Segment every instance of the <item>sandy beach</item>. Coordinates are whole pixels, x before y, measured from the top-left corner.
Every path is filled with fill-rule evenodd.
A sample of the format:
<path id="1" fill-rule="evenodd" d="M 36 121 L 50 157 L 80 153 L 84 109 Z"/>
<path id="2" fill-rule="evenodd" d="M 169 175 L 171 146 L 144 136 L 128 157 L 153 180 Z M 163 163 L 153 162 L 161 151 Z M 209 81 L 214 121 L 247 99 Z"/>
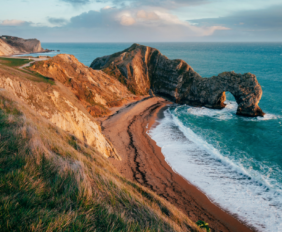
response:
<path id="1" fill-rule="evenodd" d="M 112 142 L 118 153 L 122 157 L 122 162 L 115 159 L 109 159 L 110 161 L 120 173 L 130 180 L 135 181 L 155 192 L 176 206 L 189 216 L 191 220 L 195 221 L 202 220 L 210 224 L 211 231 L 253 231 L 234 217 L 224 211 L 214 204 L 200 191 L 181 176 L 173 171 L 171 167 L 166 162 L 161 150 L 151 138 L 146 133 L 155 122 L 157 118 L 161 116 L 162 112 L 170 102 L 158 97 L 146 97 L 139 101 L 130 103 L 118 109 L 110 116 L 101 120 L 101 125 L 104 135 Z"/>

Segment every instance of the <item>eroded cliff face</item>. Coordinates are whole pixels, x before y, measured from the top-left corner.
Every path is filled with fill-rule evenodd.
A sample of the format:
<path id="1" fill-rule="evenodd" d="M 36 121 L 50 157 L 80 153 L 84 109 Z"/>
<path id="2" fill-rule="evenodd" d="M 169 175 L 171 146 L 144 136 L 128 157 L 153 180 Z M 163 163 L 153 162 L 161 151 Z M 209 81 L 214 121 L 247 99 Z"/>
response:
<path id="1" fill-rule="evenodd" d="M 183 60 L 170 60 L 156 49 L 136 44 L 133 44 L 130 48 L 115 54 L 95 59 L 92 63 L 90 67 L 94 69 L 98 69 L 116 77 L 120 81 L 126 84 L 128 88 L 134 92 L 141 94 L 148 94 L 150 89 L 156 94 L 168 98 L 174 102 L 196 106 L 205 106 L 211 108 L 221 108 L 225 107 L 225 92 L 228 91 L 233 94 L 238 104 L 237 114 L 247 116 L 263 116 L 264 114 L 258 105 L 262 95 L 262 90 L 257 80 L 255 75 L 249 73 L 245 74 L 237 74 L 233 72 L 225 72 L 211 78 L 203 78 L 197 73 Z"/>
<path id="2" fill-rule="evenodd" d="M 110 56 L 106 56 L 99 58 L 95 59 L 90 66 L 91 68 L 95 69 L 102 70 L 106 73 L 117 78 L 123 84 L 127 85 L 128 89 L 135 94 L 148 94 L 150 87 L 150 83 L 148 66 L 148 62 L 152 53 L 153 49 L 149 47 L 141 46 L 135 44 L 129 48 L 121 52 L 114 54 Z"/>
<path id="3" fill-rule="evenodd" d="M 11 54 L 15 54 L 20 53 L 20 51 L 6 43 L 4 40 L 0 39 L 0 56 L 2 56 Z"/>
<path id="4" fill-rule="evenodd" d="M 48 77 L 53 78 L 69 88 L 81 102 L 90 114 L 95 117 L 106 115 L 110 113 L 109 107 L 120 106 L 129 100 L 136 97 L 122 84 L 117 80 L 101 71 L 94 70 L 82 64 L 72 55 L 60 54 L 48 60 L 40 62 L 36 62 L 30 69 Z"/>
<path id="5" fill-rule="evenodd" d="M 93 146 L 99 152 L 106 157 L 112 157 L 120 159 L 110 142 L 105 138 L 101 132 L 101 129 L 99 125 L 95 120 L 87 111 L 81 103 L 72 92 L 71 92 L 62 84 L 58 82 L 53 85 L 42 82 L 39 80 L 28 74 L 2 65 L 0 68 L 0 91 L 4 89 L 15 96 L 19 103 L 28 105 L 35 113 L 45 118 L 60 128 L 74 135 L 86 144 Z"/>
<path id="6" fill-rule="evenodd" d="M 3 36 L 1 37 L 0 38 L 0 55 L 9 55 L 23 53 L 28 53 L 45 52 L 49 50 L 46 50 L 41 47 L 41 43 L 39 40 L 35 39 L 24 39 L 16 37 L 10 36 Z"/>

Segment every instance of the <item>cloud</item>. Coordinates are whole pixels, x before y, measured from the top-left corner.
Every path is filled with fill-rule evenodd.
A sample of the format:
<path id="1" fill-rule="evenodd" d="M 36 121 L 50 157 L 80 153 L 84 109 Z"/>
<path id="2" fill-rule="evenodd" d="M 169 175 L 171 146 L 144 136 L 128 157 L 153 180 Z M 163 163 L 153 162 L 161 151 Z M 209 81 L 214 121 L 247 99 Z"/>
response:
<path id="1" fill-rule="evenodd" d="M 76 6 L 79 5 L 84 5 L 88 4 L 93 0 L 59 0 L 63 2 L 69 3 Z"/>
<path id="2" fill-rule="evenodd" d="M 112 8 L 104 8 L 99 11 L 90 11 L 71 18 L 70 23 L 65 26 L 68 28 L 79 28 L 100 29 L 103 31 L 107 30 L 116 33 L 116 34 L 121 33 L 135 37 L 135 41 L 141 38 L 159 37 L 168 41 L 172 38 L 180 40 L 184 40 L 188 38 L 206 36 L 213 34 L 216 30 L 228 30 L 229 28 L 222 26 L 205 26 L 201 27 L 192 25 L 188 22 L 180 20 L 177 16 L 173 15 L 169 11 L 161 9 L 154 10 L 152 9 L 148 10 L 144 9 L 128 8 L 124 9 Z"/>
<path id="3" fill-rule="evenodd" d="M 145 6 L 158 7 L 172 9 L 177 8 L 183 6 L 189 6 L 205 4 L 209 2 L 208 0 L 97 0 L 97 2 L 110 2 L 118 6 L 118 5 L 123 7 L 125 6 L 138 7 Z"/>
<path id="4" fill-rule="evenodd" d="M 12 19 L 14 20 L 3 20 L 1 24 L 3 26 L 20 26 L 28 24 L 30 24 L 30 22 L 28 22 L 20 20 L 16 20 Z"/>
<path id="5" fill-rule="evenodd" d="M 254 10 L 243 11 L 237 12 L 228 16 L 224 17 L 209 19 L 192 20 L 191 22 L 201 26 L 205 26 L 218 25 L 229 27 L 233 29 L 251 30 L 264 31 L 275 30 L 273 29 L 282 31 L 282 4 L 277 6 L 271 7 L 266 9 Z"/>
<path id="6" fill-rule="evenodd" d="M 176 12 L 173 7 L 178 7 L 196 4 L 203 4 L 207 1 L 181 0 L 128 0 L 127 2 L 120 0 L 111 0 L 109 5 L 97 11 L 93 10 L 88 11 L 73 17 L 69 20 L 62 18 L 47 18 L 48 22 L 53 25 L 49 27 L 18 20 L 4 20 L 0 25 L 0 29 L 1 33 L 22 36 L 16 33 L 23 33 L 24 37 L 33 37 L 38 35 L 38 38 L 49 38 L 48 41 L 75 42 L 133 42 L 152 41 L 156 42 L 179 41 L 276 41 L 282 40 L 282 5 L 260 10 L 256 10 L 240 11 L 225 17 L 194 20 L 188 21 L 183 20 L 176 16 Z M 75 4 L 87 4 L 92 0 L 83 0 L 79 1 L 69 0 L 59 0 Z M 170 9 L 169 4 L 172 4 Z"/>
<path id="7" fill-rule="evenodd" d="M 137 13 L 137 18 L 147 20 L 159 20 L 159 16 L 154 12 L 147 12 L 144 10 L 139 10 Z"/>
<path id="8" fill-rule="evenodd" d="M 141 6 L 157 7 L 169 9 L 173 9 L 178 8 L 184 6 L 192 6 L 204 4 L 209 3 L 209 0 L 59 0 L 63 2 L 69 3 L 75 6 L 84 5 L 88 4 L 92 2 L 105 3 L 110 3 L 120 8 L 120 7 L 123 8 L 127 6 L 132 7 L 143 7 Z"/>
<path id="9" fill-rule="evenodd" d="M 48 22 L 54 25 L 60 26 L 66 24 L 67 24 L 68 20 L 67 20 L 63 18 L 55 18 L 49 17 L 48 20 Z"/>
<path id="10" fill-rule="evenodd" d="M 109 6 L 105 6 L 105 7 L 101 9 L 105 10 L 110 9 L 113 7 Z"/>
<path id="11" fill-rule="evenodd" d="M 125 26 L 129 26 L 135 24 L 136 22 L 134 18 L 130 15 L 122 15 L 120 19 L 120 24 Z"/>
<path id="12" fill-rule="evenodd" d="M 91 11 L 83 13 L 70 19 L 70 23 L 66 25 L 66 27 L 85 28 L 90 28 L 109 27 L 115 27 L 120 25 L 121 23 L 121 17 L 117 18 L 117 14 L 121 11 L 115 8 L 105 8 L 107 9 L 102 9 L 99 11 Z"/>
<path id="13" fill-rule="evenodd" d="M 225 17 L 214 18 L 194 20 L 190 21 L 191 23 L 195 24 L 200 27 L 222 26 L 232 29 L 223 33 L 224 32 L 217 31 L 208 39 L 218 41 L 260 41 L 258 42 L 272 41 L 274 42 L 281 41 L 282 37 L 282 5 L 276 5 L 278 6 L 270 7 L 265 9 L 255 10 L 241 11 L 237 12 Z"/>

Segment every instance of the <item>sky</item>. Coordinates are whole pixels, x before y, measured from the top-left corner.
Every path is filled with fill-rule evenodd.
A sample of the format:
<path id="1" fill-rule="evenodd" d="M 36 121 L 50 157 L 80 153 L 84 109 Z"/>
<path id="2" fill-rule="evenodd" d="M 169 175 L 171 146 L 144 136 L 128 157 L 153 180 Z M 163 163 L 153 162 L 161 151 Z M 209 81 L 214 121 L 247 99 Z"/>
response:
<path id="1" fill-rule="evenodd" d="M 282 0 L 156 0 L 40 0 L 0 0 L 0 35 L 11 35 L 26 38 L 36 38 L 44 42 L 282 42 Z"/>

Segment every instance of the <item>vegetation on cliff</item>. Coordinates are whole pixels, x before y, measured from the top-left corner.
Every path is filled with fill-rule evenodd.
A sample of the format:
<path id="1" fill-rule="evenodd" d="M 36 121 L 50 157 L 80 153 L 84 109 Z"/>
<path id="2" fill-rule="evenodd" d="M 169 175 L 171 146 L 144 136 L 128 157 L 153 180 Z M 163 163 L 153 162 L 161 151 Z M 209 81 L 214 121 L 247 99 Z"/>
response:
<path id="1" fill-rule="evenodd" d="M 81 63 L 72 55 L 58 55 L 46 61 L 37 62 L 30 67 L 30 70 L 35 71 L 45 76 L 52 78 L 66 86 L 73 92 L 92 116 L 98 117 L 109 114 L 110 112 L 109 108 L 123 105 L 127 100 L 137 99 L 132 93 L 128 91 L 126 87 L 114 78 L 100 71 L 97 71 L 87 67 Z"/>
<path id="2" fill-rule="evenodd" d="M 176 208 L 144 187 L 124 179 L 97 150 L 81 141 L 74 136 L 49 123 L 20 101 L 12 94 L 3 89 L 0 93 L 0 174 L 0 231 L 116 231 L 199 231 L 198 227 Z"/>
<path id="3" fill-rule="evenodd" d="M 119 158 L 111 144 L 102 134 L 98 124 L 88 112 L 82 102 L 70 89 L 68 83 L 54 79 L 53 83 L 46 82 L 46 76 L 8 65 L 5 61 L 1 61 L 0 70 L 0 231 L 7 231 L 170 231 L 200 231 L 199 227 L 175 207 L 159 196 L 147 189 L 122 177 L 108 161 L 107 157 Z M 109 92 L 111 78 L 102 73 L 93 80 L 98 82 L 96 86 L 109 86 L 98 90 L 102 97 Z M 135 97 L 123 86 L 121 96 Z M 70 77 L 77 78 L 74 72 Z M 58 74 L 57 78 L 65 77 Z M 86 75 L 91 80 L 92 75 Z M 70 70 L 63 72 L 69 74 Z"/>
<path id="4" fill-rule="evenodd" d="M 9 58 L 8 58 L 0 58 L 1 63 L 3 63 L 5 65 L 12 67 L 16 67 L 21 66 L 30 62 L 30 60 L 26 59 Z"/>

